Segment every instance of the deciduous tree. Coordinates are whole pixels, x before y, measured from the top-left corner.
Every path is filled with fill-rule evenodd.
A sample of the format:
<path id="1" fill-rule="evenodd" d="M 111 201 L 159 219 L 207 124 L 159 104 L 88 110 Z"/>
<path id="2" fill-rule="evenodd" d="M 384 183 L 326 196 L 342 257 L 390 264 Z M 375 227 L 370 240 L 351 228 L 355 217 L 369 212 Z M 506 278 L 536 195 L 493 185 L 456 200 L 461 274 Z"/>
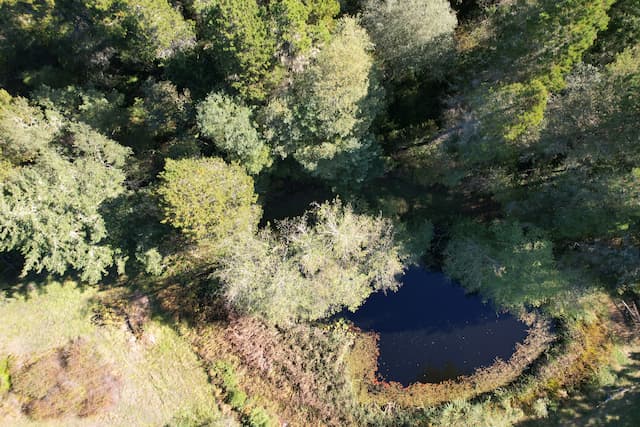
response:
<path id="1" fill-rule="evenodd" d="M 398 248 L 395 244 L 392 223 L 382 218 L 356 214 L 351 207 L 338 200 L 315 207 L 304 216 L 279 222 L 276 234 L 266 229 L 255 238 L 245 240 L 223 260 L 223 267 L 218 273 L 225 286 L 225 295 L 234 308 L 242 312 L 261 316 L 272 322 L 283 324 L 294 321 L 319 319 L 333 314 L 345 308 L 355 311 L 372 292 L 383 290 L 396 290 L 399 285 L 397 278 L 403 268 Z"/>

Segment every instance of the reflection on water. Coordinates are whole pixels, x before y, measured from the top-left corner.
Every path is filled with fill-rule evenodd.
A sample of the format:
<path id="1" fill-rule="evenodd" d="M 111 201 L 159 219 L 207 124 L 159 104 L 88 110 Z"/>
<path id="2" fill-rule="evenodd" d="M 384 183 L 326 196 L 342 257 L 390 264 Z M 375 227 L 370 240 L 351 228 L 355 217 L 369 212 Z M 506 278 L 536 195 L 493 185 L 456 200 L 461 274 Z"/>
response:
<path id="1" fill-rule="evenodd" d="M 496 358 L 508 359 L 515 350 L 515 344 L 525 339 L 527 326 L 510 315 L 497 313 L 494 307 L 482 303 L 480 296 L 466 295 L 462 287 L 451 282 L 441 273 L 429 272 L 420 268 L 410 268 L 402 278 L 403 287 L 396 293 L 373 295 L 357 312 L 343 315 L 364 331 L 376 331 L 379 335 L 379 349 L 378 370 L 381 377 L 388 381 L 396 381 L 406 385 L 415 382 L 436 382 L 472 373 L 478 368 L 492 364 Z"/>

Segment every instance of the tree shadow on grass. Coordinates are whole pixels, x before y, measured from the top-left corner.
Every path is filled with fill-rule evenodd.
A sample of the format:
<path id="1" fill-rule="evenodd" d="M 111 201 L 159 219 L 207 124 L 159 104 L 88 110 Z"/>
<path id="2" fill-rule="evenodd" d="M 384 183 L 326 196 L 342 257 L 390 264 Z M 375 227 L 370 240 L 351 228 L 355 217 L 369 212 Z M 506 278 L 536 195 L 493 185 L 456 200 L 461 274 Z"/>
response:
<path id="1" fill-rule="evenodd" d="M 550 413 L 548 418 L 526 421 L 517 425 L 521 427 L 564 426 L 574 426 L 578 427 L 587 426 L 634 427 L 640 426 L 640 348 L 636 347 L 636 351 L 629 353 L 629 362 L 623 368 L 616 372 L 617 378 L 614 384 L 597 389 L 584 392 L 561 403 L 556 411 Z"/>

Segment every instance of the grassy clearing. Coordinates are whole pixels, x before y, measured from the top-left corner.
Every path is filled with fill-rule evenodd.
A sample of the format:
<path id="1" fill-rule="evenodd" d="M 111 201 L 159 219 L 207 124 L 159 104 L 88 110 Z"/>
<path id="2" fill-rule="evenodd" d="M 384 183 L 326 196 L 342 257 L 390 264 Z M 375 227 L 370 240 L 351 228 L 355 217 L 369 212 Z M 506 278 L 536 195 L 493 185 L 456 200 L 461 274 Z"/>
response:
<path id="1" fill-rule="evenodd" d="M 109 373 L 119 384 L 116 398 L 110 408 L 85 417 L 71 416 L 36 421 L 26 416 L 21 409 L 27 400 L 19 387 L 0 399 L 0 425 L 25 426 L 29 425 L 74 426 L 96 425 L 125 426 L 196 425 L 200 423 L 228 425 L 231 421 L 221 419 L 208 376 L 190 347 L 171 327 L 156 320 L 149 320 L 144 326 L 144 332 L 138 340 L 124 324 L 111 323 L 100 327 L 92 323 L 92 300 L 104 294 L 92 288 L 81 289 L 72 282 L 51 282 L 41 291 L 32 291 L 25 296 L 3 297 L 0 303 L 0 317 L 3 321 L 0 330 L 0 358 L 9 357 L 9 371 L 12 377 L 25 379 L 26 374 L 38 376 L 38 367 L 34 363 L 79 338 L 93 359 L 110 368 Z M 36 367 L 30 372 L 25 368 L 29 366 Z"/>

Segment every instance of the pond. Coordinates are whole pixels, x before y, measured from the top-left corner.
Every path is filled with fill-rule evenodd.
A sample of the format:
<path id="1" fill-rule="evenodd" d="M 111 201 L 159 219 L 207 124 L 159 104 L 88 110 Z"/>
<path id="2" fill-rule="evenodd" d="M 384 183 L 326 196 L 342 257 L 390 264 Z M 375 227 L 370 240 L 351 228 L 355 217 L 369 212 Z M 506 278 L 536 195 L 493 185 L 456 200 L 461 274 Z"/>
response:
<path id="1" fill-rule="evenodd" d="M 379 336 L 378 374 L 386 381 L 396 381 L 406 386 L 415 382 L 438 382 L 473 373 L 477 368 L 490 366 L 496 358 L 508 360 L 515 350 L 515 345 L 526 338 L 528 326 L 511 315 L 497 312 L 492 305 L 483 303 L 479 296 L 467 294 L 461 286 L 453 282 L 441 273 L 428 271 L 422 268 L 414 267 L 407 270 L 401 280 L 403 285 L 398 292 L 380 293 L 372 295 L 358 311 L 341 315 L 364 331 L 376 332 Z"/>

